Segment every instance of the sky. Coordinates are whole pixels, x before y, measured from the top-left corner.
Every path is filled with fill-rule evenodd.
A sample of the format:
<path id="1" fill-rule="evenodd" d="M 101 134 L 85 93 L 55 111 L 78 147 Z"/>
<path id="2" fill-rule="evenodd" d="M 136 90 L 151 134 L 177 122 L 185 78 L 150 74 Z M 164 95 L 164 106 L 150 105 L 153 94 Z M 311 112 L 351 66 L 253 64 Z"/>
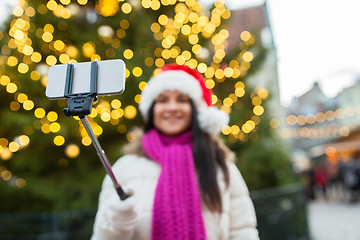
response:
<path id="1" fill-rule="evenodd" d="M 327 97 L 333 97 L 344 88 L 351 86 L 356 79 L 360 78 L 360 32 L 359 28 L 360 18 L 360 0 L 267 0 L 270 22 L 278 58 L 278 67 L 280 94 L 281 103 L 286 106 L 290 103 L 292 98 L 300 96 L 310 90 L 315 81 L 319 82 L 321 88 Z M 227 6 L 232 9 L 248 7 L 264 2 L 264 0 L 227 0 Z M 2 5 L 16 0 L 0 0 L 0 21 L 9 10 Z M 209 4 L 214 0 L 198 0 L 204 4 Z"/>

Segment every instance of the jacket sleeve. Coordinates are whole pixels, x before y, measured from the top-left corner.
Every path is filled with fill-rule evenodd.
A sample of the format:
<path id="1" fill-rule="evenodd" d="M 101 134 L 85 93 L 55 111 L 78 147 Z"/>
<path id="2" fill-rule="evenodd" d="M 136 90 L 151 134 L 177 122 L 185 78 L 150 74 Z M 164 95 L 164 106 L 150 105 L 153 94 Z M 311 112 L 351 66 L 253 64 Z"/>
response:
<path id="1" fill-rule="evenodd" d="M 237 239 L 246 240 L 259 240 L 256 217 L 254 207 L 252 201 L 249 196 L 249 192 L 247 187 L 238 169 L 235 164 L 232 163 L 228 165 L 230 180 L 230 239 L 233 240 Z"/>
<path id="2" fill-rule="evenodd" d="M 93 229 L 93 234 L 90 240 L 131 240 L 133 237 L 135 229 L 137 223 L 137 219 L 136 214 L 134 209 L 125 209 L 123 216 L 117 216 L 116 223 L 111 219 L 111 215 L 115 215 L 114 214 L 110 205 L 114 205 L 114 200 L 118 200 L 118 196 L 111 180 L 109 176 L 106 176 L 103 182 L 101 191 L 99 197 L 99 201 L 98 210 L 95 219 Z M 117 163 L 113 170 L 115 174 L 116 168 L 121 166 Z"/>

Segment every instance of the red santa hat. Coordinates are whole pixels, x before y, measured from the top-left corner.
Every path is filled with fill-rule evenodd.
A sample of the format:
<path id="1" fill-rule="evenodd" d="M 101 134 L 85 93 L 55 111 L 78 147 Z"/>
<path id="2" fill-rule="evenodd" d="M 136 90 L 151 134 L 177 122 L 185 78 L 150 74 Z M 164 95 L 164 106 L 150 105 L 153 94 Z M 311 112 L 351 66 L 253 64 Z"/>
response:
<path id="1" fill-rule="evenodd" d="M 161 72 L 150 79 L 141 94 L 141 101 L 139 105 L 139 109 L 145 121 L 148 121 L 149 110 L 155 100 L 159 94 L 166 90 L 177 90 L 188 95 L 194 103 L 198 112 L 198 120 L 200 127 L 202 130 L 211 134 L 216 134 L 220 132 L 222 128 L 228 124 L 229 118 L 228 114 L 213 106 L 212 105 L 212 91 L 206 87 L 203 76 L 197 71 L 185 65 L 170 64 L 164 66 Z"/>

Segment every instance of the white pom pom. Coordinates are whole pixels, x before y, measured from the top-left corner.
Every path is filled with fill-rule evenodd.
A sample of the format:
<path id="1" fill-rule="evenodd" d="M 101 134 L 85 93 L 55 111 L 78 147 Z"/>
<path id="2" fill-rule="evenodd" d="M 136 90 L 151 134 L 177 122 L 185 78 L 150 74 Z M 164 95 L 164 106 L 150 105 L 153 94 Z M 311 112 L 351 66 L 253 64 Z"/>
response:
<path id="1" fill-rule="evenodd" d="M 221 110 L 215 107 L 209 107 L 203 110 L 204 111 L 199 112 L 198 117 L 199 124 L 201 129 L 206 132 L 210 134 L 216 134 L 220 133 L 221 129 L 227 125 L 229 121 L 229 117 L 228 114 Z"/>

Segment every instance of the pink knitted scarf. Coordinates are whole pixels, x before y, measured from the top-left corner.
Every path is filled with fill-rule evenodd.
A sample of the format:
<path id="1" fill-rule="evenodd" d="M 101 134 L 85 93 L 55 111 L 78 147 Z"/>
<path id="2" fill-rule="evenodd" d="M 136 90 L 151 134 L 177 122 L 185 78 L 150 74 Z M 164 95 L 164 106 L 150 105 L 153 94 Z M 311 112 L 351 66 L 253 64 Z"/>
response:
<path id="1" fill-rule="evenodd" d="M 190 131 L 176 137 L 168 137 L 163 135 L 153 128 L 144 134 L 142 141 L 143 149 L 148 156 L 161 165 L 161 171 L 157 186 L 153 208 L 152 231 L 152 240 L 171 240 L 175 239 L 188 240 L 205 240 L 206 236 L 202 212 L 201 199 L 197 181 L 194 163 L 192 147 L 192 135 Z"/>

